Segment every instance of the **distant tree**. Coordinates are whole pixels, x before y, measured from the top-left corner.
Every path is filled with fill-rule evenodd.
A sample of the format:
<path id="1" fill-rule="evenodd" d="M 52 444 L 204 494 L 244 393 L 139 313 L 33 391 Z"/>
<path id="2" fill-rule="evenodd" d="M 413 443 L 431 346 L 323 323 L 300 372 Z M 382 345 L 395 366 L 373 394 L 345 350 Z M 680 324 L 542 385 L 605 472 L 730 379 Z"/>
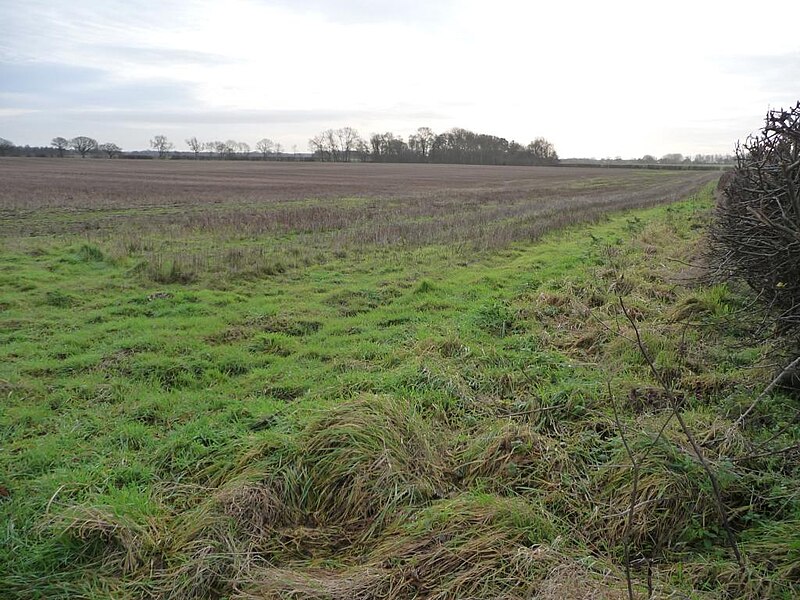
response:
<path id="1" fill-rule="evenodd" d="M 224 142 L 224 156 L 228 159 L 232 159 L 238 148 L 239 144 L 236 140 L 230 139 Z"/>
<path id="2" fill-rule="evenodd" d="M 207 142 L 205 146 L 209 151 L 213 153 L 217 153 L 220 158 L 224 156 L 225 148 L 225 143 L 216 139 L 215 141 L 211 141 Z"/>
<path id="3" fill-rule="evenodd" d="M 403 139 L 390 132 L 380 134 L 373 134 L 370 138 L 369 144 L 371 157 L 374 162 L 410 162 L 415 158 L 410 149 L 409 145 L 405 143 Z"/>
<path id="4" fill-rule="evenodd" d="M 429 158 L 430 151 L 436 137 L 435 133 L 429 127 L 420 127 L 415 134 L 409 137 L 409 147 L 419 154 L 420 158 L 425 161 Z"/>
<path id="5" fill-rule="evenodd" d="M 52 139 L 51 144 L 58 152 L 59 157 L 62 158 L 64 157 L 64 151 L 69 148 L 70 144 L 69 140 L 65 138 L 61 137 L 56 137 Z"/>
<path id="6" fill-rule="evenodd" d="M 230 145 L 236 143 L 234 140 L 222 141 L 217 140 L 219 141 L 209 142 L 210 145 L 220 158 L 228 158 L 233 152 L 233 147 Z"/>
<path id="7" fill-rule="evenodd" d="M 276 143 L 275 146 L 275 151 L 276 157 L 279 161 L 283 151 L 283 147 L 281 143 Z"/>
<path id="8" fill-rule="evenodd" d="M 657 162 L 657 159 L 652 155 L 646 154 L 640 159 L 640 163 L 641 162 L 649 164 L 653 164 Z"/>
<path id="9" fill-rule="evenodd" d="M 0 156 L 4 156 L 12 150 L 15 146 L 13 142 L 4 138 L 0 138 Z"/>
<path id="10" fill-rule="evenodd" d="M 338 142 L 339 149 L 341 150 L 341 157 L 346 162 L 350 162 L 353 154 L 361 141 L 361 138 L 357 130 L 351 127 L 344 127 L 339 129 L 335 132 Z"/>
<path id="11" fill-rule="evenodd" d="M 371 149 L 371 156 L 373 161 L 378 162 L 382 162 L 384 155 L 384 134 L 380 134 L 374 133 L 369 137 L 369 142 Z"/>
<path id="12" fill-rule="evenodd" d="M 370 157 L 370 147 L 366 140 L 360 139 L 356 147 L 355 151 L 359 158 L 360 162 L 367 162 Z"/>
<path id="13" fill-rule="evenodd" d="M 341 151 L 338 144 L 338 137 L 334 129 L 328 129 L 323 133 L 326 151 L 329 155 L 331 160 L 338 163 L 341 159 Z"/>
<path id="14" fill-rule="evenodd" d="M 236 149 L 242 154 L 246 157 L 249 156 L 251 149 L 249 145 L 245 142 L 238 142 L 236 146 Z"/>
<path id="15" fill-rule="evenodd" d="M 150 144 L 151 148 L 157 151 L 159 158 L 165 158 L 168 153 L 173 149 L 173 144 L 163 135 L 157 135 L 152 139 L 150 140 Z"/>
<path id="16" fill-rule="evenodd" d="M 119 146 L 113 143 L 105 143 L 98 146 L 98 149 L 106 154 L 109 158 L 113 158 L 121 154 L 122 150 Z"/>
<path id="17" fill-rule="evenodd" d="M 185 140 L 187 145 L 194 154 L 195 159 L 198 160 L 200 154 L 207 145 L 200 141 L 194 136 Z"/>
<path id="18" fill-rule="evenodd" d="M 325 161 L 326 157 L 326 139 L 324 133 L 321 133 L 309 139 L 308 143 L 308 147 L 314 156 L 318 156 L 320 160 Z"/>
<path id="19" fill-rule="evenodd" d="M 267 160 L 268 157 L 272 152 L 275 144 L 271 139 L 267 138 L 263 138 L 256 143 L 256 150 L 262 154 L 264 160 Z"/>
<path id="20" fill-rule="evenodd" d="M 683 155 L 679 153 L 670 153 L 662 156 L 659 162 L 666 164 L 677 164 L 683 162 Z"/>
<path id="21" fill-rule="evenodd" d="M 71 148 L 80 154 L 81 158 L 85 158 L 88 153 L 93 152 L 98 149 L 98 144 L 96 140 L 87 136 L 79 136 L 70 140 L 69 144 Z"/>
<path id="22" fill-rule="evenodd" d="M 558 162 L 558 156 L 553 144 L 546 140 L 545 138 L 539 137 L 528 145 L 527 150 L 530 152 L 533 164 L 540 165 L 554 164 Z"/>

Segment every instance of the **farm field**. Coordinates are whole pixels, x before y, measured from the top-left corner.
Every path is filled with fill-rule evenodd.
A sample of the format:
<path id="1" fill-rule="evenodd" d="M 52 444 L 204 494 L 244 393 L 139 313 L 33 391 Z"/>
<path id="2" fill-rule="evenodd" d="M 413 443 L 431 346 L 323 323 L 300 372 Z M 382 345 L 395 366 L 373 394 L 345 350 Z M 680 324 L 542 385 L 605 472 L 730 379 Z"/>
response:
<path id="1" fill-rule="evenodd" d="M 713 172 L 671 172 L 561 168 L 488 167 L 453 165 L 401 165 L 309 163 L 262 163 L 227 161 L 19 160 L 0 160 L 0 178 L 7 184 L 0 193 L 0 234 L 15 239 L 47 240 L 60 236 L 76 236 L 103 244 L 105 254 L 116 260 L 131 257 L 141 259 L 139 266 L 154 281 L 191 280 L 203 273 L 225 279 L 258 276 L 369 252 L 438 246 L 462 252 L 466 255 L 535 239 L 552 228 L 597 219 L 610 209 L 637 208 L 682 198 L 718 175 Z"/>
<path id="2" fill-rule="evenodd" d="M 766 347 L 744 344 L 731 317 L 746 302 L 732 289 L 691 279 L 718 172 L 411 165 L 10 159 L 0 161 L 0 595 L 11 598 L 628 598 L 623 555 L 629 546 L 636 593 L 657 598 L 795 597 L 800 590 L 800 504 L 791 454 L 760 457 L 752 448 L 782 429 L 773 444 L 787 446 L 800 435 L 790 403 L 779 397 L 760 404 L 750 429 L 729 428 L 774 369 Z M 688 422 L 714 467 L 746 567 L 743 575 L 719 522 L 710 485 L 637 348 L 619 301 L 623 298 L 659 368 L 670 376 Z M 634 448 L 645 449 L 662 426 L 665 434 L 641 459 L 637 518 L 626 526 L 633 479 L 620 431 Z"/>

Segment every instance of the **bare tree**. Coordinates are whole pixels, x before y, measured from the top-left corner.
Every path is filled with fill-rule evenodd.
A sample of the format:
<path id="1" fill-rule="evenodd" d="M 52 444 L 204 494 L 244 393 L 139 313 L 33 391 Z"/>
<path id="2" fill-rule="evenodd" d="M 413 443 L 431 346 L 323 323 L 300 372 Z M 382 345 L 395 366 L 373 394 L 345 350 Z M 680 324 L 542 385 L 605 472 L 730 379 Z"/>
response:
<path id="1" fill-rule="evenodd" d="M 78 152 L 83 159 L 89 153 L 94 151 L 98 148 L 98 144 L 96 140 L 87 136 L 79 136 L 70 140 L 69 144 L 71 148 Z"/>
<path id="2" fill-rule="evenodd" d="M 113 143 L 105 143 L 98 146 L 98 149 L 103 152 L 107 155 L 109 159 L 113 158 L 121 153 L 122 149 L 117 145 Z"/>
<path id="3" fill-rule="evenodd" d="M 168 153 L 173 149 L 173 144 L 163 135 L 156 135 L 150 142 L 150 147 L 158 152 L 158 158 L 165 158 Z"/>
<path id="4" fill-rule="evenodd" d="M 199 158 L 199 155 L 206 146 L 207 145 L 200 141 L 194 136 L 185 140 L 185 141 L 188 146 L 193 153 L 196 160 Z"/>
<path id="5" fill-rule="evenodd" d="M 283 151 L 283 147 L 281 143 L 276 143 L 275 146 L 275 150 L 276 158 L 281 161 L 281 156 Z"/>
<path id="6" fill-rule="evenodd" d="M 208 143 L 208 147 L 218 154 L 218 158 L 225 158 L 231 152 L 231 148 L 229 147 L 228 142 L 217 140 Z"/>
<path id="7" fill-rule="evenodd" d="M 684 158 L 682 154 L 678 153 L 669 153 L 664 155 L 660 158 L 658 162 L 664 164 L 678 164 L 683 162 Z"/>
<path id="8" fill-rule="evenodd" d="M 267 138 L 263 138 L 256 143 L 256 150 L 262 154 L 264 160 L 267 160 L 268 156 L 272 153 L 274 147 L 274 143 L 271 139 Z"/>
<path id="9" fill-rule="evenodd" d="M 246 157 L 249 156 L 251 149 L 249 145 L 245 142 L 238 142 L 236 145 L 236 149 Z"/>
<path id="10" fill-rule="evenodd" d="M 222 157 L 224 146 L 224 142 L 217 140 L 206 142 L 205 147 L 211 154 L 217 153 L 221 157 Z"/>
<path id="11" fill-rule="evenodd" d="M 531 156 L 534 165 L 539 165 L 554 164 L 558 162 L 558 156 L 553 145 L 543 137 L 539 137 L 529 144 L 527 149 Z"/>
<path id="12" fill-rule="evenodd" d="M 238 141 L 231 139 L 224 141 L 224 156 L 228 159 L 232 159 L 238 147 Z"/>
<path id="13" fill-rule="evenodd" d="M 51 144 L 58 152 L 59 157 L 62 158 L 64 157 L 64 151 L 70 146 L 70 142 L 66 138 L 60 137 L 56 137 L 52 139 Z"/>
<path id="14" fill-rule="evenodd" d="M 324 133 L 321 133 L 309 139 L 308 146 L 311 151 L 313 155 L 318 155 L 321 161 L 325 161 L 326 147 L 326 139 Z"/>
<path id="15" fill-rule="evenodd" d="M 432 129 L 425 127 L 420 127 L 415 134 L 409 137 L 409 146 L 415 149 L 423 160 L 427 160 L 430 154 L 430 151 L 436 136 Z"/>
<path id="16" fill-rule="evenodd" d="M 339 140 L 338 136 L 335 130 L 331 129 L 327 129 L 323 134 L 327 151 L 329 154 L 333 162 L 339 162 L 341 159 L 341 150 L 338 144 Z"/>
<path id="17" fill-rule="evenodd" d="M 337 130 L 335 133 L 338 140 L 338 145 L 341 152 L 342 159 L 346 162 L 350 162 L 352 154 L 358 146 L 361 138 L 357 130 L 351 127 L 344 127 Z"/>

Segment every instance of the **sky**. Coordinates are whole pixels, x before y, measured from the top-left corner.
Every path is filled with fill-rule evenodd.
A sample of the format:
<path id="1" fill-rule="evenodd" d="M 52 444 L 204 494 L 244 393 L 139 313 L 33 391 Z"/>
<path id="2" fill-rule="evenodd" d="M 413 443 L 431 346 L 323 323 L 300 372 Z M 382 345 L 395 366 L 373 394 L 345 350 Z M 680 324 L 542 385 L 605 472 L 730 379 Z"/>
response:
<path id="1" fill-rule="evenodd" d="M 759 8 L 755 2 L 704 0 L 660 2 L 627 1 L 451 0 L 124 0 L 0 0 L 0 136 L 20 145 L 48 145 L 53 137 L 86 135 L 131 150 L 146 149 L 154 135 L 165 135 L 181 150 L 187 137 L 255 142 L 266 137 L 282 144 L 285 151 L 308 151 L 308 138 L 327 128 L 354 127 L 364 136 L 388 130 L 405 137 L 423 125 L 439 132 L 458 126 L 526 143 L 541 135 L 553 143 L 561 157 L 636 157 L 667 154 L 732 153 L 735 143 L 760 128 L 767 109 L 793 106 L 800 98 L 800 37 L 788 32 L 800 14 L 796 1 L 775 0 Z M 783 22 L 790 28 L 776 32 L 774 26 Z"/>

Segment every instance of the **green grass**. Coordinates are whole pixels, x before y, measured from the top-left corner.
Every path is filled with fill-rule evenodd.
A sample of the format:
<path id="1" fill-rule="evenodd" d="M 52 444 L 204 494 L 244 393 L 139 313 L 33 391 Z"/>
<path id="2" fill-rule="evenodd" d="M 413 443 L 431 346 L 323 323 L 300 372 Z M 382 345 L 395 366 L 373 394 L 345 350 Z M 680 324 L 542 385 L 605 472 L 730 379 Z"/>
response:
<path id="1" fill-rule="evenodd" d="M 618 309 L 617 293 L 635 313 L 657 366 L 675 381 L 689 422 L 712 460 L 744 552 L 751 556 L 749 580 L 736 583 L 736 567 L 716 520 L 709 484 L 674 422 L 642 466 L 642 508 L 633 527 L 633 554 L 652 559 L 658 592 L 722 598 L 744 592 L 779 598 L 800 593 L 800 556 L 793 527 L 800 515 L 795 464 L 790 455 L 733 463 L 754 442 L 786 424 L 793 414 L 790 401 L 779 396 L 760 406 L 755 425 L 730 437 L 724 431 L 768 375 L 768 368 L 756 369 L 769 349 L 742 345 L 728 318 L 745 301 L 724 286 L 677 285 L 675 257 L 691 261 L 711 192 L 669 206 L 610 216 L 599 223 L 550 233 L 539 242 L 473 254 L 448 247 L 386 248 L 285 268 L 276 263 L 253 277 L 212 280 L 174 262 L 142 270 L 99 245 L 68 237 L 6 244 L 0 255 L 0 483 L 9 495 L 0 498 L 0 588 L 5 597 L 137 597 L 147 594 L 181 597 L 367 597 L 429 595 L 440 597 L 578 597 L 625 598 L 621 545 L 632 476 L 605 390 L 610 380 L 632 445 L 643 451 L 665 417 L 664 399 L 649 375 Z M 800 433 L 792 427 L 774 444 L 791 443 Z M 640 593 L 646 574 L 634 571 Z"/>

